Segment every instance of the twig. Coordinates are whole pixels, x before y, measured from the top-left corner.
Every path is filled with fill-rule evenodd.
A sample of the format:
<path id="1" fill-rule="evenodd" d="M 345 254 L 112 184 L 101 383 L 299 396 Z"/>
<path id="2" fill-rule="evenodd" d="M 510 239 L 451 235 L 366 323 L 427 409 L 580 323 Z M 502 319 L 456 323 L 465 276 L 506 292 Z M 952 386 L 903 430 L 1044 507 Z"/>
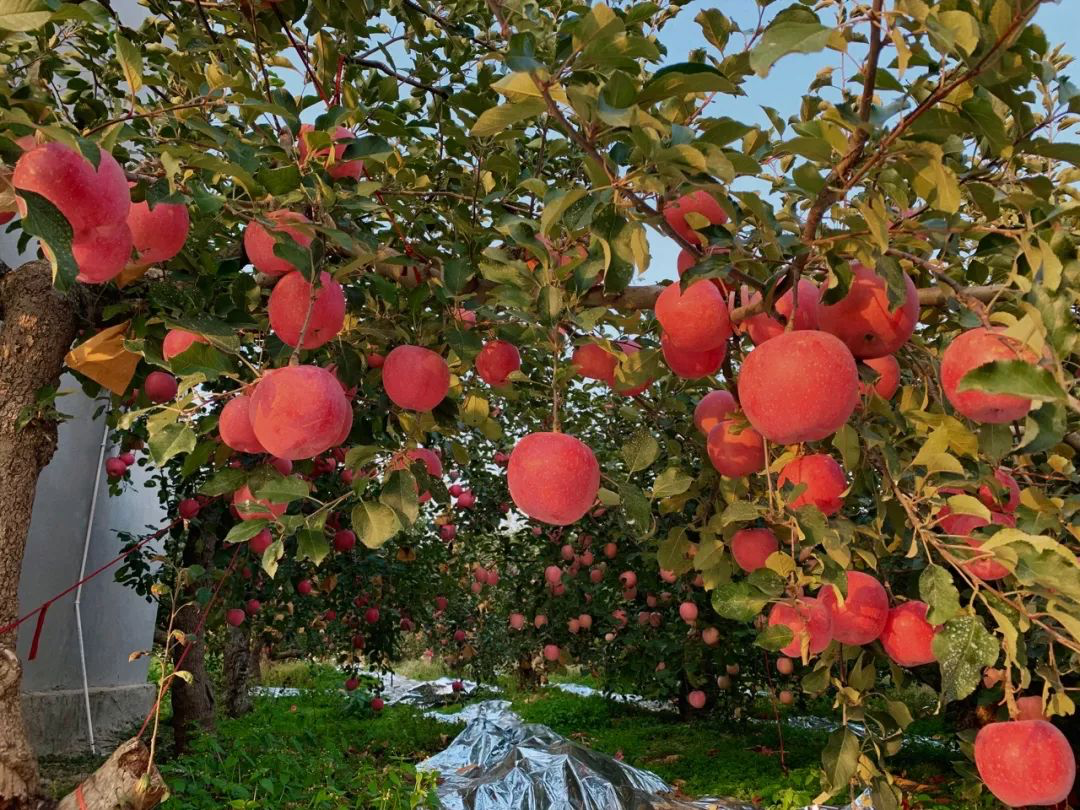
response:
<path id="1" fill-rule="evenodd" d="M 121 122 L 132 120 L 150 118 L 172 111 L 197 107 L 204 107 L 214 101 L 208 96 L 203 96 L 198 100 L 176 104 L 142 113 L 130 112 L 117 118 L 107 120 L 83 132 L 84 136 L 88 136 Z"/>
<path id="2" fill-rule="evenodd" d="M 393 77 L 404 83 L 444 98 L 449 98 L 450 92 L 445 88 L 435 87 L 396 71 L 386 64 L 377 60 L 359 57 L 348 57 L 346 61 L 350 64 L 369 67 Z"/>
<path id="3" fill-rule="evenodd" d="M 307 57 L 306 48 L 299 43 L 294 36 L 288 23 L 278 5 L 274 2 L 271 6 L 294 50 L 301 61 L 308 76 L 314 85 L 322 101 L 329 106 L 330 102 Z"/>
<path id="4" fill-rule="evenodd" d="M 701 246 L 684 238 L 673 229 L 662 216 L 660 211 L 631 188 L 619 185 L 616 173 L 612 169 L 605 156 L 575 127 L 571 124 L 559 108 L 551 94 L 549 85 L 542 80 L 534 73 L 529 74 L 545 101 L 549 114 L 556 120 L 567 136 L 592 158 L 606 173 L 612 186 L 630 198 L 638 209 L 652 218 L 651 223 L 660 231 L 674 240 L 683 248 L 696 255 L 702 256 Z M 728 275 L 738 282 L 746 284 L 759 291 L 764 291 L 764 286 L 762 282 L 731 267 Z"/>

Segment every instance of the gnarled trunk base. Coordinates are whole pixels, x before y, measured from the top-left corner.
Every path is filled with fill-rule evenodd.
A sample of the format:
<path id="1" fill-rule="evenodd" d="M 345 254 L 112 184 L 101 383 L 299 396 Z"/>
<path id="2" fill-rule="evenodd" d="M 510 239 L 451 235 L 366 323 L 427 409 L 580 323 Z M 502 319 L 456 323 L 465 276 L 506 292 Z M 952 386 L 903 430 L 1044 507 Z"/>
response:
<path id="1" fill-rule="evenodd" d="M 140 739 L 134 738 L 120 745 L 105 763 L 75 791 L 64 798 L 57 806 L 57 810 L 149 810 L 161 802 L 167 794 L 167 788 L 156 767 L 150 764 L 150 752 Z"/>

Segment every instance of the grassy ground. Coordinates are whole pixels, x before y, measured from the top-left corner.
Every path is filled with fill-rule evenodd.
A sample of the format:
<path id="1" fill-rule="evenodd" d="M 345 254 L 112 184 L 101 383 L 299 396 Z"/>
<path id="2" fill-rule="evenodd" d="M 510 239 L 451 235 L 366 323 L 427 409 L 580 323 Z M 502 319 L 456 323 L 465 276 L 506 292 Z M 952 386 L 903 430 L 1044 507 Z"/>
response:
<path id="1" fill-rule="evenodd" d="M 444 748 L 461 727 L 437 722 L 408 707 L 389 707 L 375 716 L 362 690 L 347 696 L 340 691 L 341 673 L 320 664 L 290 662 L 273 666 L 262 684 L 305 689 L 304 695 L 290 698 L 259 698 L 252 713 L 240 719 L 221 718 L 216 735 L 200 738 L 193 752 L 162 764 L 162 771 L 173 792 L 165 810 L 208 810 L 220 808 L 347 810 L 351 808 L 398 810 L 434 806 L 432 777 L 417 776 L 412 764 Z M 653 713 L 598 697 L 579 697 L 552 688 L 519 693 L 507 679 L 502 692 L 525 722 L 545 724 L 567 737 L 660 775 L 688 796 L 723 796 L 752 801 L 767 809 L 786 810 L 808 804 L 819 793 L 818 768 L 827 733 L 783 724 L 783 758 L 779 733 L 767 703 L 756 712 L 762 719 L 738 725 L 705 715 L 686 722 L 673 713 Z M 890 761 L 903 779 L 912 806 L 930 807 L 944 800 L 957 809 L 964 807 L 948 796 L 954 755 L 940 746 L 910 744 Z M 58 796 L 96 766 L 97 760 L 49 760 L 42 764 Z M 904 697 L 919 719 L 911 732 L 931 736 L 942 734 L 941 722 L 919 706 L 922 694 Z M 401 670 L 410 677 L 429 678 L 443 674 L 438 666 L 412 661 Z M 569 673 L 565 680 L 582 683 L 581 673 Z M 464 703 L 445 708 L 446 713 L 458 712 Z"/>

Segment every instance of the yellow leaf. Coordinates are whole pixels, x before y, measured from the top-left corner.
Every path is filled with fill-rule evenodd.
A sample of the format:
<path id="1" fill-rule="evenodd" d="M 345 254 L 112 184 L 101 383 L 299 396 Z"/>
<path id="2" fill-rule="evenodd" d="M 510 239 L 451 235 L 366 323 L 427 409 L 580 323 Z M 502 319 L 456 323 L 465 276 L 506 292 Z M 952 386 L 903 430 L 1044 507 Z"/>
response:
<path id="1" fill-rule="evenodd" d="M 513 101 L 525 98 L 542 98 L 543 94 L 530 74 L 526 72 L 516 72 L 507 75 L 491 85 L 492 89 Z M 554 101 L 565 104 L 569 104 L 565 91 L 560 85 L 555 84 L 548 87 L 548 92 Z M 537 77 L 543 82 L 543 77 Z"/>
<path id="2" fill-rule="evenodd" d="M 130 324 L 129 320 L 120 324 L 106 328 L 70 351 L 64 360 L 68 367 L 99 383 L 117 395 L 122 395 L 130 384 L 141 357 L 124 347 L 124 335 Z"/>

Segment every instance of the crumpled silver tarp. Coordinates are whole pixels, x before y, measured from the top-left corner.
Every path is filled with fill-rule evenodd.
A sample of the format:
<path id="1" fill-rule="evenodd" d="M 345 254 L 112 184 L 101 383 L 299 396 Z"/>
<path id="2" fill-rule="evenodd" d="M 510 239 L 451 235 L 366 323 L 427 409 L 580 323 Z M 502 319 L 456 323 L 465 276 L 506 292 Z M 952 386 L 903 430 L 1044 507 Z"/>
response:
<path id="1" fill-rule="evenodd" d="M 674 797 L 670 786 L 654 773 L 633 767 L 570 740 L 541 725 L 525 724 L 510 710 L 508 701 L 486 701 L 470 707 L 471 718 L 466 727 L 445 750 L 416 765 L 419 770 L 435 770 L 443 777 L 437 793 L 444 810 L 708 810 L 753 810 L 753 805 L 733 800 L 690 800 Z M 461 715 L 443 715 L 460 721 Z"/>
<path id="2" fill-rule="evenodd" d="M 454 678 L 442 677 L 431 681 L 416 682 L 405 691 L 393 696 L 388 702 L 395 704 L 405 704 L 423 708 L 441 706 L 451 702 L 473 696 L 480 687 L 477 683 L 470 681 L 461 681 L 462 689 L 455 693 L 453 689 Z M 491 691 L 499 691 L 493 687 Z"/>

